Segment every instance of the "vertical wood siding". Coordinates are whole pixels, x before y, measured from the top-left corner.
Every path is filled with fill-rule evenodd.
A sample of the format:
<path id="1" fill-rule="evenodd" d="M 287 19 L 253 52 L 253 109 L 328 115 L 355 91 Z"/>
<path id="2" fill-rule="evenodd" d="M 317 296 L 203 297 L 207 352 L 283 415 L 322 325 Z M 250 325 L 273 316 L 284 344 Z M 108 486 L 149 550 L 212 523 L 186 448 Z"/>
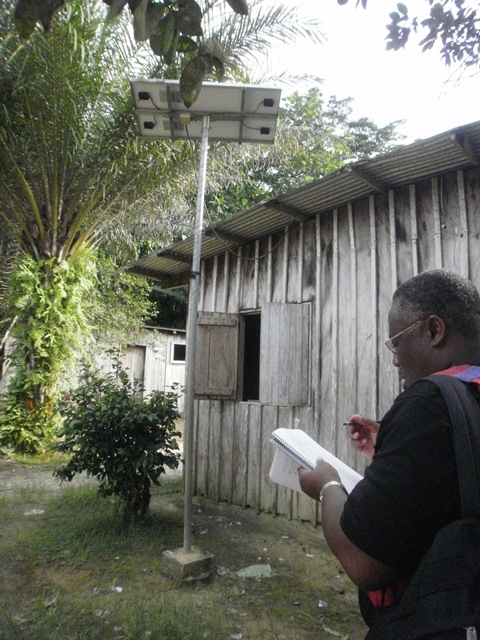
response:
<path id="1" fill-rule="evenodd" d="M 314 219 L 287 227 L 279 234 L 258 240 L 234 252 L 228 251 L 202 264 L 201 311 L 234 314 L 262 309 L 276 303 L 285 304 L 287 321 L 289 305 L 308 305 L 310 309 L 309 335 L 300 338 L 309 341 L 309 373 L 291 371 L 285 385 L 294 388 L 300 374 L 308 386 L 307 403 L 246 402 L 229 399 L 197 397 L 195 411 L 195 491 L 210 498 L 287 516 L 315 521 L 318 517 L 316 505 L 309 499 L 272 483 L 267 477 L 274 452 L 269 435 L 278 427 L 300 427 L 361 472 L 365 467 L 349 446 L 342 423 L 356 410 L 380 419 L 400 390 L 398 375 L 383 344 L 387 336 L 387 318 L 392 294 L 399 284 L 417 273 L 434 268 L 452 269 L 470 277 L 480 287 L 480 169 L 476 168 L 427 179 L 322 213 Z M 285 357 L 274 359 L 271 353 L 261 355 L 272 362 L 289 362 L 288 349 L 299 349 L 298 337 L 291 328 L 282 336 L 280 319 L 275 316 L 278 328 L 279 349 Z M 288 389 L 283 389 L 281 396 L 288 395 Z"/>
<path id="2" fill-rule="evenodd" d="M 173 385 L 185 386 L 185 362 L 173 362 L 173 344 L 186 344 L 185 332 L 172 330 L 152 329 L 139 336 L 136 345 L 127 347 L 121 357 L 122 366 L 126 368 L 131 382 L 138 381 L 143 385 L 143 396 L 148 396 L 153 390 L 170 391 Z M 106 372 L 113 371 L 114 362 L 111 354 L 101 351 L 96 359 L 99 366 Z M 181 414 L 184 410 L 184 399 L 183 394 L 179 398 L 178 407 Z"/>

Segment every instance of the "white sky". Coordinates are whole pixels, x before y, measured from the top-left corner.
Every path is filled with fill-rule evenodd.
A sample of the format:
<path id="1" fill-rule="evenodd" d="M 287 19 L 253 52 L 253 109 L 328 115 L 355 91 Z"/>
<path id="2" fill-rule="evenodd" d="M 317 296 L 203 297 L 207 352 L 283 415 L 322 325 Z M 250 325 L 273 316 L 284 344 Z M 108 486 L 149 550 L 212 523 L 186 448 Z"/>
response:
<path id="1" fill-rule="evenodd" d="M 283 46 L 271 53 L 270 64 L 274 71 L 305 72 L 324 79 L 322 91 L 325 97 L 335 95 L 339 98 L 353 97 L 354 116 L 367 116 L 380 127 L 400 118 L 407 122 L 397 130 L 406 135 L 405 144 L 421 137 L 425 138 L 480 119 L 480 74 L 470 78 L 464 77 L 458 84 L 451 80 L 454 69 L 445 66 L 438 51 L 423 52 L 413 40 L 403 51 L 386 51 L 384 41 L 389 12 L 396 10 L 396 0 L 368 0 L 367 10 L 356 6 L 356 0 L 350 0 L 345 6 L 338 6 L 337 0 L 284 0 L 285 4 L 289 1 L 294 1 L 304 15 L 321 18 L 328 41 L 323 45 L 302 44 L 298 49 Z M 423 15 L 428 8 L 427 0 L 404 0 L 411 14 Z M 294 87 L 303 93 L 303 87 Z"/>

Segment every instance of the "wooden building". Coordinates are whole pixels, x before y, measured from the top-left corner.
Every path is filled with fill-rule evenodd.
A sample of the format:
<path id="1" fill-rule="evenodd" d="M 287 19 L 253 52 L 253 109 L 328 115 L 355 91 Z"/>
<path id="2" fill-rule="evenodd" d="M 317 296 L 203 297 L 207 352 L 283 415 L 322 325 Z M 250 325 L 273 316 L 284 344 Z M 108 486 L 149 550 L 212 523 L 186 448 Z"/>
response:
<path id="1" fill-rule="evenodd" d="M 362 471 L 362 458 L 355 459 L 341 423 L 356 410 L 372 417 L 381 417 L 400 390 L 398 375 L 384 342 L 387 337 L 387 316 L 393 291 L 402 282 L 425 269 L 446 268 L 470 276 L 480 288 L 480 121 L 354 164 L 298 189 L 259 204 L 205 230 L 202 245 L 201 291 L 198 321 L 195 412 L 194 492 L 216 499 L 296 518 L 316 520 L 315 504 L 306 497 L 272 484 L 268 476 L 274 449 L 269 436 L 276 427 L 300 427 L 350 465 Z M 188 284 L 194 238 L 188 238 L 130 266 L 131 271 L 160 281 L 164 288 Z"/>
<path id="2" fill-rule="evenodd" d="M 123 367 L 127 370 L 131 381 L 139 381 L 143 387 L 143 395 L 146 396 L 155 390 L 170 392 L 175 384 L 180 392 L 184 387 L 185 380 L 186 330 L 155 327 L 146 327 L 134 343 L 124 349 L 120 359 Z M 107 372 L 111 371 L 113 367 L 112 357 L 111 353 L 99 351 L 97 358 L 99 365 Z M 184 396 L 181 391 L 178 404 L 179 413 L 183 415 L 184 403 Z"/>
<path id="3" fill-rule="evenodd" d="M 184 402 L 186 335 L 186 330 L 155 327 L 146 327 L 135 343 L 125 348 L 122 353 L 120 359 L 123 367 L 127 370 L 131 381 L 137 380 L 143 387 L 143 396 L 149 395 L 153 390 L 171 391 L 173 385 L 178 385 L 179 393 L 178 406 L 179 414 L 183 414 Z M 5 352 L 7 357 L 3 360 L 0 375 L 0 391 L 5 391 L 13 374 L 13 367 L 9 356 L 12 351 L 12 340 L 8 339 L 5 344 Z M 95 359 L 99 367 L 105 372 L 109 372 L 113 370 L 112 354 L 104 350 L 101 345 L 96 345 Z M 64 373 L 63 381 L 64 387 L 69 388 L 78 384 L 80 371 L 78 365 L 74 369 Z"/>

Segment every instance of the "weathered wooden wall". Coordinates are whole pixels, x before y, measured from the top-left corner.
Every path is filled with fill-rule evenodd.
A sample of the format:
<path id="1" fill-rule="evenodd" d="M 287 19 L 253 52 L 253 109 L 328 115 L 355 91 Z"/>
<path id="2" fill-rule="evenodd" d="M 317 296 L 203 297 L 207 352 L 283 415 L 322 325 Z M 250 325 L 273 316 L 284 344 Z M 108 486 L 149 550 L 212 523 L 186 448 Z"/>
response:
<path id="1" fill-rule="evenodd" d="M 121 356 L 122 366 L 128 369 L 129 376 L 131 381 L 138 380 L 144 385 L 144 395 L 149 395 L 153 390 L 170 391 L 173 385 L 177 384 L 184 388 L 185 382 L 185 362 L 172 362 L 172 343 L 185 344 L 186 340 L 185 331 L 180 331 L 160 329 L 150 329 L 140 336 L 135 345 L 129 346 Z M 104 353 L 98 357 L 99 364 L 106 371 L 112 371 L 112 357 L 108 353 Z M 183 415 L 184 405 L 184 396 L 182 392 L 178 404 L 179 412 Z"/>
<path id="2" fill-rule="evenodd" d="M 267 303 L 311 303 L 309 395 L 309 404 L 284 405 L 198 397 L 195 402 L 195 491 L 208 497 L 296 518 L 316 519 L 315 506 L 309 499 L 273 484 L 268 477 L 273 451 L 269 436 L 275 428 L 299 426 L 338 456 L 361 471 L 364 462 L 351 451 L 341 423 L 356 411 L 380 418 L 400 390 L 397 372 L 383 343 L 387 336 L 387 316 L 393 291 L 399 284 L 417 273 L 434 268 L 452 269 L 470 277 L 480 287 L 480 170 L 475 168 L 430 179 L 328 211 L 309 221 L 290 226 L 281 234 L 259 240 L 235 252 L 227 251 L 202 265 L 200 310 L 234 314 L 262 308 Z"/>

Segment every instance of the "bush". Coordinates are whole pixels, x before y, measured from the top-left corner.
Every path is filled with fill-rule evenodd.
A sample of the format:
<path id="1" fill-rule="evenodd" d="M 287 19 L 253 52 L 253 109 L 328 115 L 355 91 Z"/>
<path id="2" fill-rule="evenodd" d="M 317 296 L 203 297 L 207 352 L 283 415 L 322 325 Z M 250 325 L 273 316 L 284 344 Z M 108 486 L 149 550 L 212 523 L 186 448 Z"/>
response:
<path id="1" fill-rule="evenodd" d="M 175 429 L 178 416 L 178 386 L 173 386 L 171 392 L 154 391 L 142 401 L 140 396 L 142 389 L 140 384 L 130 382 L 127 373 L 116 358 L 113 372 L 106 374 L 84 364 L 78 387 L 65 396 L 58 407 L 64 422 L 59 433 L 60 441 L 53 447 L 58 451 L 72 454 L 71 460 L 54 474 L 62 479 L 71 480 L 75 474 L 85 471 L 89 476 L 95 476 L 99 482 L 99 492 L 101 496 L 117 495 L 120 499 L 126 522 L 146 517 L 149 509 L 151 484 L 160 485 L 159 476 L 166 471 L 166 467 L 173 469 L 178 467 L 180 454 L 176 438 L 182 434 Z"/>

